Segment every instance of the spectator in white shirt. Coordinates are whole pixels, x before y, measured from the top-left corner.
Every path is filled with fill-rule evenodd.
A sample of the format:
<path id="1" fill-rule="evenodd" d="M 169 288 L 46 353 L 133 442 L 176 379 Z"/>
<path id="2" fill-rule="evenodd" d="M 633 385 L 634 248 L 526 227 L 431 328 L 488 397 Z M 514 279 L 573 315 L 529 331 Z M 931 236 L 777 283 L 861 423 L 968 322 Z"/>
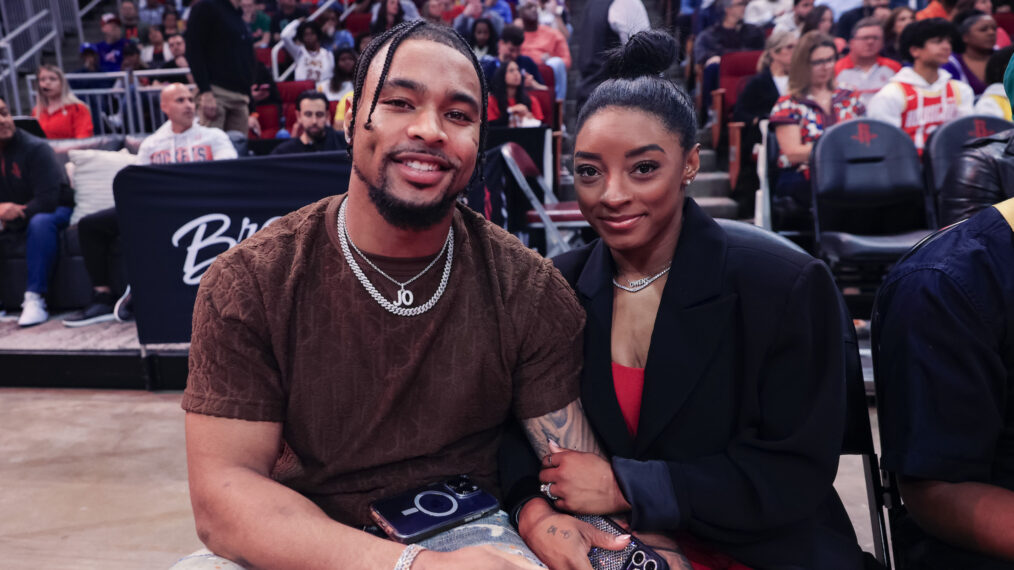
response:
<path id="1" fill-rule="evenodd" d="M 889 82 L 901 68 L 900 64 L 893 60 L 879 55 L 883 47 L 883 31 L 881 22 L 872 17 L 860 20 L 853 28 L 853 35 L 849 42 L 849 54 L 838 60 L 835 66 L 837 86 L 857 92 L 864 107 L 876 93 Z"/>
<path id="2" fill-rule="evenodd" d="M 326 81 L 330 79 L 334 71 L 334 58 L 331 52 L 321 47 L 320 39 L 322 35 L 320 24 L 314 20 L 294 20 L 283 29 L 281 34 L 283 45 L 295 62 L 294 81 L 311 80 L 315 82 Z M 294 39 L 297 35 L 302 44 L 297 44 Z"/>
<path id="3" fill-rule="evenodd" d="M 802 29 L 805 20 L 814 7 L 814 0 L 795 0 L 791 11 L 786 12 L 781 16 L 775 19 L 774 32 L 786 31 L 798 32 Z"/>
<path id="4" fill-rule="evenodd" d="M 747 6 L 743 21 L 754 26 L 765 27 L 769 24 L 773 23 L 775 19 L 781 17 L 785 14 L 791 12 L 793 8 L 793 0 L 751 0 Z"/>

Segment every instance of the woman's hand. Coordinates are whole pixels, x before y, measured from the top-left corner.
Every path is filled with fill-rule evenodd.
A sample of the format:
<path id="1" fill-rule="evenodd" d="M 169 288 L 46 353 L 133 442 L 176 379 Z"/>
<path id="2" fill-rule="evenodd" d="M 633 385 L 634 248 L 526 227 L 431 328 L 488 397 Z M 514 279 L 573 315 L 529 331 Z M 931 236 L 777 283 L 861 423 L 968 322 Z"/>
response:
<path id="1" fill-rule="evenodd" d="M 597 547 L 610 550 L 621 550 L 627 547 L 630 539 L 629 535 L 618 536 L 599 530 L 587 523 L 553 509 L 545 499 L 537 498 L 528 501 L 522 508 L 519 517 L 519 533 L 532 551 L 553 570 L 592 570 L 588 555 L 592 547 Z"/>
<path id="2" fill-rule="evenodd" d="M 518 103 L 509 107 L 508 106 L 508 111 L 514 114 L 518 119 L 522 119 L 531 116 L 531 110 L 522 103 Z"/>
<path id="3" fill-rule="evenodd" d="M 602 515 L 629 511 L 631 507 L 621 492 L 609 462 L 596 454 L 566 450 L 549 441 L 550 453 L 543 458 L 539 479 L 543 483 L 551 483 L 549 493 L 559 498 L 553 503 L 555 507 L 574 513 Z"/>

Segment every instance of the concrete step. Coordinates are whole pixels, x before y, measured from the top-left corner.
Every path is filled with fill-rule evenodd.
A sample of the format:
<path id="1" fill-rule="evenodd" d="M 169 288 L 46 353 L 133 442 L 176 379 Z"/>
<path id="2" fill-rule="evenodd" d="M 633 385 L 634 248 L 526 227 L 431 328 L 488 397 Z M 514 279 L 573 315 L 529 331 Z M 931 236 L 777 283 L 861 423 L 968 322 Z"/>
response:
<path id="1" fill-rule="evenodd" d="M 700 149 L 700 171 L 701 173 L 718 171 L 717 151 L 711 149 Z"/>
<path id="2" fill-rule="evenodd" d="M 688 186 L 687 191 L 688 195 L 692 197 L 728 197 L 730 193 L 731 188 L 728 172 L 699 172 L 694 182 Z"/>

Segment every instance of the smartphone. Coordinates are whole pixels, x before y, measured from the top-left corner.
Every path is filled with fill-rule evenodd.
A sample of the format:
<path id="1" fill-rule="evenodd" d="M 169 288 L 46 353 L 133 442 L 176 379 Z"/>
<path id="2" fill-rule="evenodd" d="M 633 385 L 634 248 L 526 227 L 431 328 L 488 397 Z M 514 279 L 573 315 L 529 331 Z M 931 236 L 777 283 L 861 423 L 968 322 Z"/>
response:
<path id="1" fill-rule="evenodd" d="M 618 551 L 609 550 L 593 547 L 589 554 L 589 559 L 593 568 L 597 570 L 669 570 L 668 564 L 659 554 L 636 538 L 632 537 L 630 542 L 625 549 Z M 577 518 L 590 524 L 596 528 L 615 535 L 628 534 L 630 533 L 605 516 L 578 516 Z"/>
<path id="2" fill-rule="evenodd" d="M 371 503 L 370 507 L 371 515 L 380 528 L 392 539 L 405 544 L 418 542 L 449 529 L 478 519 L 494 512 L 500 507 L 497 499 L 489 493 L 481 489 L 464 474 L 440 482 Z"/>

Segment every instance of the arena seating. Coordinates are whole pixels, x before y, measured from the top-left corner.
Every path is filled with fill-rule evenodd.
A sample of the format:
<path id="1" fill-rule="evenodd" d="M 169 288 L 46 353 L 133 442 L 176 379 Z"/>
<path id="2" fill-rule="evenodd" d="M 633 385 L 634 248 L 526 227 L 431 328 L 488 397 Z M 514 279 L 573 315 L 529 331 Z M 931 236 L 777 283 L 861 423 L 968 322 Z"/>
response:
<path id="1" fill-rule="evenodd" d="M 714 120 L 711 126 L 712 147 L 717 149 L 720 143 L 722 127 L 727 124 L 739 95 L 751 77 L 757 73 L 757 64 L 763 52 L 759 51 L 742 51 L 723 54 L 719 68 L 719 87 L 711 93 Z"/>
<path id="2" fill-rule="evenodd" d="M 827 262 L 842 288 L 851 287 L 860 290 L 854 300 L 866 307 L 890 266 L 930 232 L 924 209 L 924 186 L 919 156 L 911 139 L 901 130 L 887 123 L 869 119 L 855 119 L 837 124 L 824 132 L 815 145 L 811 157 L 811 176 L 814 219 L 815 254 Z"/>
<path id="3" fill-rule="evenodd" d="M 923 156 L 927 194 L 926 206 L 933 228 L 940 227 L 940 221 L 938 216 L 940 193 L 951 165 L 960 152 L 963 145 L 970 140 L 994 134 L 1014 127 L 1014 123 L 996 117 L 975 115 L 956 119 L 941 126 L 930 135 Z"/>

